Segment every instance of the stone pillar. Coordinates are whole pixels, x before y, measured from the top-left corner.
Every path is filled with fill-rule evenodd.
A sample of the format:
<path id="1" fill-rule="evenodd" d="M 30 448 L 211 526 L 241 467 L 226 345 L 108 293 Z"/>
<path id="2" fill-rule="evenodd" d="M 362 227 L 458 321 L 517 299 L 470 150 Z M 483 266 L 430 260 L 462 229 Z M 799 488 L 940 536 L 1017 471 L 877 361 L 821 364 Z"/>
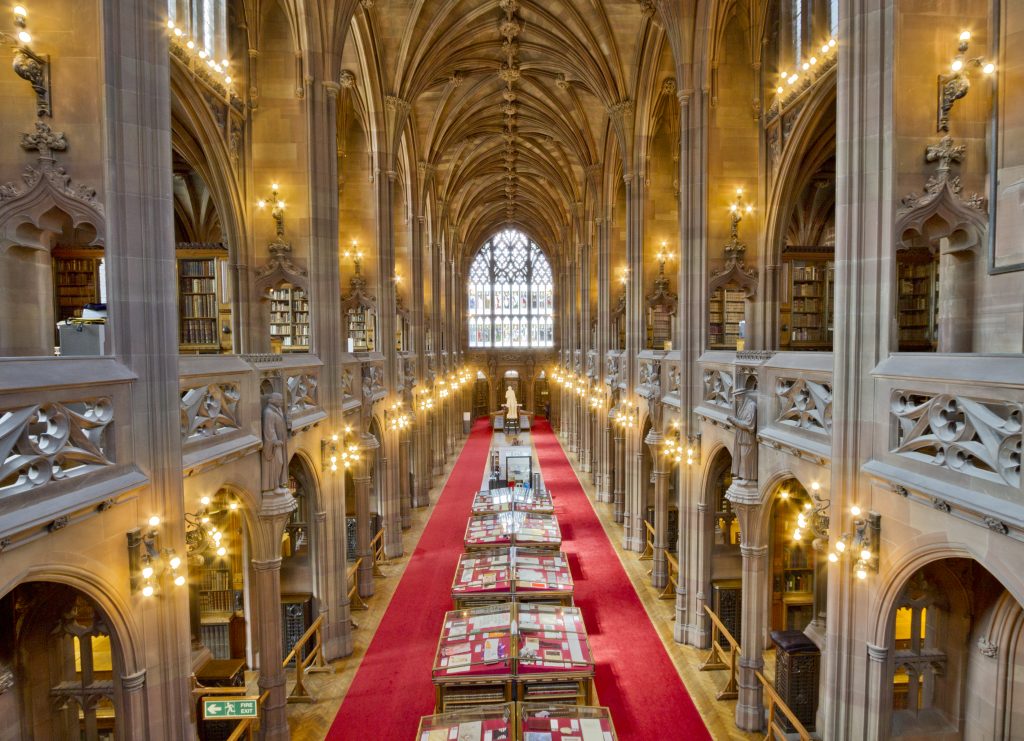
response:
<path id="1" fill-rule="evenodd" d="M 147 710 L 146 691 L 146 669 L 132 673 L 120 675 L 117 713 L 115 720 L 118 736 L 123 738 L 144 740 L 149 738 L 149 714 Z"/>
<path id="2" fill-rule="evenodd" d="M 431 477 L 431 471 L 433 463 L 430 453 L 430 436 L 428 414 L 427 410 L 417 410 L 413 420 L 413 434 L 416 440 L 415 453 L 416 468 L 415 473 L 415 484 L 412 495 L 412 507 L 424 507 L 429 505 L 429 492 L 432 484 Z"/>
<path id="3" fill-rule="evenodd" d="M 357 572 L 359 597 L 366 598 L 374 595 L 373 570 L 373 560 L 370 544 L 373 535 L 370 531 L 370 502 L 372 490 L 371 458 L 381 446 L 372 434 L 364 433 L 360 441 L 360 457 L 354 468 L 353 477 L 355 488 L 356 520 L 356 557 L 363 559 Z"/>
<path id="4" fill-rule="evenodd" d="M 252 614 L 250 618 L 258 627 L 256 634 L 258 647 L 259 685 L 261 692 L 270 692 L 264 705 L 261 729 L 264 739 L 288 740 L 290 736 L 287 722 L 286 677 L 282 664 L 283 656 L 280 577 L 281 557 L 280 546 L 285 527 L 296 506 L 295 500 L 286 488 L 264 492 L 260 509 L 257 516 L 257 531 L 253 537 L 252 582 Z"/>
<path id="5" fill-rule="evenodd" d="M 769 581 L 768 546 L 757 542 L 756 521 L 759 508 L 757 484 L 751 481 L 734 480 L 726 495 L 732 503 L 741 527 L 742 583 L 742 628 L 739 640 L 742 649 L 738 674 L 739 692 L 735 715 L 737 727 L 749 731 L 758 731 L 765 725 L 762 687 L 754 672 L 763 670 L 762 640 L 766 632 L 767 619 L 765 595 L 770 587 Z"/>
<path id="6" fill-rule="evenodd" d="M 868 663 L 867 661 L 866 694 L 865 701 L 867 723 L 864 729 L 864 741 L 877 741 L 888 738 L 890 734 L 892 709 L 892 684 L 889 675 L 889 648 L 877 646 L 869 643 L 867 647 Z"/>
<path id="7" fill-rule="evenodd" d="M 402 432 L 399 436 L 399 456 L 398 489 L 401 507 L 401 526 L 403 530 L 411 528 L 411 516 L 410 512 L 412 495 L 409 475 L 412 452 L 412 444 L 410 432 Z"/>
<path id="8" fill-rule="evenodd" d="M 649 446 L 652 456 L 655 483 L 654 512 L 654 534 L 651 582 L 654 587 L 663 588 L 667 583 L 668 572 L 666 555 L 667 543 L 668 499 L 668 482 L 670 471 L 665 457 L 662 453 L 661 447 L 664 439 L 661 433 L 652 427 L 644 441 Z"/>
<path id="9" fill-rule="evenodd" d="M 613 499 L 613 518 L 616 523 L 624 524 L 624 492 L 625 470 L 625 446 L 624 429 L 616 424 L 614 434 Z"/>

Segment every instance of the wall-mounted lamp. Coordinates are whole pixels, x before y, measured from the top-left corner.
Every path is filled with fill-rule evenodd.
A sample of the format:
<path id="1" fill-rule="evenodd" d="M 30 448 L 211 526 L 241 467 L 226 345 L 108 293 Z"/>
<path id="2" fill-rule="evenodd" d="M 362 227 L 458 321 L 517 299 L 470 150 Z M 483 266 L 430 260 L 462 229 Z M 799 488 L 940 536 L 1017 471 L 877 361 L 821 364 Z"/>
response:
<path id="1" fill-rule="evenodd" d="M 803 79 L 801 73 L 805 76 L 812 77 L 818 73 L 819 65 L 829 60 L 836 53 L 838 46 L 835 38 L 831 37 L 821 44 L 819 51 L 804 59 L 797 60 L 793 70 L 785 69 L 779 72 L 776 92 L 779 96 L 786 94 L 793 93 L 798 83 Z"/>
<path id="2" fill-rule="evenodd" d="M 675 258 L 675 254 L 668 249 L 667 241 L 662 240 L 660 244 L 658 253 L 656 254 L 656 258 L 659 262 L 659 272 L 663 275 L 666 262 Z"/>
<path id="3" fill-rule="evenodd" d="M 971 58 L 966 56 L 971 38 L 970 32 L 965 30 L 960 33 L 958 41 L 958 50 L 950 65 L 950 72 L 938 76 L 938 94 L 939 100 L 937 130 L 949 132 L 949 115 L 956 101 L 966 96 L 971 87 L 970 71 L 979 69 L 986 75 L 992 75 L 996 72 L 995 64 L 979 56 Z"/>
<path id="4" fill-rule="evenodd" d="M 321 466 L 323 471 L 337 472 L 339 466 L 345 469 L 352 467 L 360 460 L 358 444 L 354 441 L 353 428 L 347 425 L 344 429 L 341 437 L 338 433 L 333 433 L 329 438 L 321 441 Z"/>
<path id="5" fill-rule="evenodd" d="M 860 580 L 865 580 L 869 571 L 877 573 L 879 568 L 880 514 L 873 512 L 865 512 L 857 505 L 852 505 L 849 509 L 853 530 L 840 536 L 833 546 L 830 541 L 830 500 L 820 496 L 821 487 L 818 482 L 812 482 L 810 488 L 811 502 L 804 503 L 804 510 L 797 515 L 797 526 L 793 533 L 793 540 L 801 541 L 807 529 L 823 544 L 829 564 L 835 564 L 845 557 L 854 560 L 854 574 Z M 789 498 L 784 489 L 779 498 Z"/>
<path id="6" fill-rule="evenodd" d="M 393 431 L 399 432 L 408 428 L 410 424 L 410 420 L 403 408 L 403 403 L 399 400 L 392 404 L 390 408 L 385 410 L 386 426 Z"/>
<path id="7" fill-rule="evenodd" d="M 615 423 L 620 427 L 624 429 L 629 429 L 638 425 L 638 415 L 639 411 L 638 406 L 634 404 L 624 397 L 620 400 L 618 410 L 615 415 Z"/>
<path id="8" fill-rule="evenodd" d="M 426 386 L 422 386 L 416 392 L 416 409 L 423 412 L 428 412 L 432 410 L 434 406 L 433 392 L 431 388 Z"/>
<path id="9" fill-rule="evenodd" d="M 182 561 L 173 548 L 161 548 L 159 544 L 161 518 L 157 515 L 153 515 L 148 520 L 145 528 L 137 528 L 127 533 L 127 538 L 130 580 L 132 593 L 140 593 L 145 597 L 151 597 L 159 592 L 160 578 L 166 575 L 175 587 L 183 586 L 186 581 L 185 577 L 180 571 Z"/>
<path id="10" fill-rule="evenodd" d="M 360 276 L 361 267 L 361 263 L 364 257 L 363 251 L 359 248 L 357 240 L 353 239 L 350 247 L 343 252 L 343 258 L 352 260 L 354 266 L 355 274 Z"/>
<path id="11" fill-rule="evenodd" d="M 0 32 L 0 41 L 11 44 L 14 48 L 13 68 L 16 74 L 30 84 L 36 96 L 37 104 L 37 117 L 52 116 L 49 56 L 37 54 L 30 46 L 34 38 L 28 30 L 28 12 L 24 5 L 18 5 L 13 7 L 13 33 Z"/>
<path id="12" fill-rule="evenodd" d="M 186 62 L 192 71 L 212 81 L 223 83 L 226 92 L 229 97 L 236 97 L 231 85 L 230 62 L 225 58 L 218 62 L 214 57 L 213 53 L 191 38 L 184 29 L 176 25 L 174 21 L 170 19 L 166 23 L 171 42 L 177 49 L 180 57 Z"/>
<path id="13" fill-rule="evenodd" d="M 276 233 L 279 238 L 284 236 L 284 226 L 283 217 L 285 208 L 285 204 L 284 200 L 280 198 L 278 182 L 274 182 L 271 186 L 271 195 L 267 198 L 262 198 L 257 201 L 257 207 L 262 211 L 268 204 L 272 206 L 271 214 L 275 221 Z"/>

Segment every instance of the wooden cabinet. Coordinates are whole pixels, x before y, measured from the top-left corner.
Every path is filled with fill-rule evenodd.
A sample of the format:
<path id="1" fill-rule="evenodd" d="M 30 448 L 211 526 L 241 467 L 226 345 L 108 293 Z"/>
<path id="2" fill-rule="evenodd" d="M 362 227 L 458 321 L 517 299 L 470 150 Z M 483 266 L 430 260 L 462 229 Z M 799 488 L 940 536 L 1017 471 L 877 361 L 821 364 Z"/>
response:
<path id="1" fill-rule="evenodd" d="M 738 350 L 739 333 L 739 323 L 745 320 L 746 304 L 746 290 L 737 286 L 720 286 L 712 290 L 709 301 L 709 312 L 708 345 L 710 349 Z"/>
<path id="2" fill-rule="evenodd" d="M 82 309 L 86 304 L 101 302 L 101 267 L 103 254 L 102 250 L 70 250 L 56 249 L 53 257 L 55 322 L 82 316 Z"/>
<path id="3" fill-rule="evenodd" d="M 309 300 L 305 289 L 291 284 L 283 284 L 270 291 L 270 331 L 271 339 L 279 341 L 283 352 L 307 352 L 309 348 L 310 326 Z"/>
<path id="4" fill-rule="evenodd" d="M 830 247 L 827 256 L 820 252 L 791 252 L 785 256 L 788 272 L 788 301 L 783 308 L 783 323 L 789 328 L 782 340 L 791 348 L 797 350 L 817 350 L 828 351 L 832 349 L 834 333 L 834 264 Z"/>
<path id="5" fill-rule="evenodd" d="M 178 250 L 177 266 L 178 271 L 179 344 L 181 352 L 220 352 L 222 348 L 222 314 L 230 315 L 230 308 L 222 297 L 221 283 L 225 278 L 224 272 L 227 255 L 226 250 Z"/>
<path id="6" fill-rule="evenodd" d="M 928 249 L 917 250 L 904 250 L 897 253 L 897 297 L 898 349 L 902 351 L 934 351 L 937 347 L 938 280 L 938 258 Z"/>
<path id="7" fill-rule="evenodd" d="M 295 646 L 312 624 L 314 618 L 313 614 L 312 597 L 311 593 L 298 593 L 294 594 L 283 594 L 281 598 L 282 642 L 282 657 L 286 656 Z"/>

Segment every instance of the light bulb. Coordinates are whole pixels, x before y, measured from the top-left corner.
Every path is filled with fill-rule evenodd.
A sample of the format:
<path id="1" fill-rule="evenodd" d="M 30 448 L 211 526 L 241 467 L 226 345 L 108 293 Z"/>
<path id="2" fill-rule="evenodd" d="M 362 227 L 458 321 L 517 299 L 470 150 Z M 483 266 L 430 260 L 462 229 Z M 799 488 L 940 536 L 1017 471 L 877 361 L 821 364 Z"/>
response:
<path id="1" fill-rule="evenodd" d="M 811 487 L 812 491 L 816 492 L 820 490 L 820 484 L 816 481 L 811 483 Z"/>
<path id="2" fill-rule="evenodd" d="M 870 560 L 872 556 L 871 550 L 865 548 L 861 550 L 860 556 L 861 560 L 866 562 Z"/>
<path id="3" fill-rule="evenodd" d="M 827 45 L 831 48 L 834 48 L 836 45 L 836 41 L 834 38 L 830 38 Z"/>
<path id="4" fill-rule="evenodd" d="M 995 68 L 994 64 L 990 62 L 991 63 L 986 63 L 983 67 L 983 72 L 986 74 L 991 74 L 994 72 Z"/>
<path id="5" fill-rule="evenodd" d="M 195 44 L 194 41 L 190 40 L 186 43 L 186 47 L 191 50 L 195 48 Z M 205 51 L 200 51 L 199 55 L 201 59 L 206 57 Z"/>
<path id="6" fill-rule="evenodd" d="M 836 563 L 839 559 L 838 555 L 834 552 L 830 552 L 828 555 L 828 560 L 832 563 Z"/>
<path id="7" fill-rule="evenodd" d="M 266 203 L 263 199 L 259 199 L 257 203 L 258 208 L 262 209 L 265 208 Z"/>
<path id="8" fill-rule="evenodd" d="M 956 59 L 951 63 L 951 68 L 953 72 L 959 72 L 963 67 L 963 61 L 960 59 Z"/>
<path id="9" fill-rule="evenodd" d="M 222 546 L 216 550 L 217 555 L 222 557 L 226 555 L 226 548 Z"/>
<path id="10" fill-rule="evenodd" d="M 209 523 L 210 519 L 208 516 L 203 516 L 200 521 L 203 525 Z"/>
<path id="11" fill-rule="evenodd" d="M 968 31 L 962 31 L 958 39 L 963 42 L 969 41 L 971 37 L 971 33 Z"/>
<path id="12" fill-rule="evenodd" d="M 219 531 L 215 531 L 212 536 L 214 541 L 219 544 L 223 536 L 223 534 Z"/>
<path id="13" fill-rule="evenodd" d="M 18 33 L 18 38 L 22 43 L 26 45 L 31 43 L 32 38 L 30 34 L 26 31 L 23 30 Z"/>
<path id="14" fill-rule="evenodd" d="M 176 27 L 174 21 L 169 19 L 167 22 L 167 27 L 172 30 Z M 18 8 L 21 6 L 16 6 L 15 10 L 16 15 L 18 12 Z"/>
<path id="15" fill-rule="evenodd" d="M 185 578 L 183 575 L 179 575 L 174 578 L 174 582 L 175 586 L 182 587 L 185 583 Z"/>
<path id="16" fill-rule="evenodd" d="M 175 570 L 179 568 L 181 564 L 181 558 L 175 555 L 171 557 L 169 561 L 169 565 L 172 570 Z"/>
<path id="17" fill-rule="evenodd" d="M 810 502 L 803 504 L 803 508 L 806 512 L 807 511 L 811 510 L 812 506 Z"/>
<path id="18" fill-rule="evenodd" d="M 233 511 L 237 510 L 239 506 L 237 501 L 231 501 L 229 505 L 229 509 Z"/>
<path id="19" fill-rule="evenodd" d="M 277 191 L 279 188 L 279 184 L 276 182 L 275 182 L 271 184 L 271 187 L 273 191 Z"/>
<path id="20" fill-rule="evenodd" d="M 211 502 L 211 500 L 209 496 L 205 496 L 201 497 L 200 502 L 203 506 L 209 506 Z"/>
<path id="21" fill-rule="evenodd" d="M 331 464 L 330 469 L 330 470 L 332 473 L 337 472 L 337 465 L 335 464 Z"/>
<path id="22" fill-rule="evenodd" d="M 791 85 L 793 85 L 799 78 L 797 74 L 793 74 L 788 78 L 787 82 Z"/>
<path id="23" fill-rule="evenodd" d="M 160 525 L 161 520 L 159 516 L 154 515 L 149 518 L 148 522 L 150 526 L 155 528 Z"/>
<path id="24" fill-rule="evenodd" d="M 865 580 L 867 576 L 867 571 L 863 566 L 859 566 L 856 570 L 856 575 L 859 580 Z"/>
<path id="25" fill-rule="evenodd" d="M 798 529 L 794 531 L 793 536 L 793 540 L 795 541 L 799 541 L 802 539 L 802 535 L 801 531 Z"/>
<path id="26" fill-rule="evenodd" d="M 142 592 L 143 596 L 147 597 L 151 597 L 154 593 L 154 589 L 152 585 L 147 584 L 143 587 Z"/>
<path id="27" fill-rule="evenodd" d="M 229 62 L 226 58 L 221 60 L 221 65 L 225 68 L 229 67 Z"/>
<path id="28" fill-rule="evenodd" d="M 141 572 L 144 579 L 150 579 L 153 575 L 154 571 L 152 566 L 148 566 L 143 567 L 142 572 Z"/>
<path id="29" fill-rule="evenodd" d="M 804 62 L 806 63 L 803 63 L 801 68 L 805 71 L 806 71 L 809 69 L 810 65 L 808 62 Z"/>
<path id="30" fill-rule="evenodd" d="M 821 48 L 821 52 L 824 54 L 828 52 L 829 48 L 828 44 L 826 43 L 827 44 L 823 44 Z"/>
<path id="31" fill-rule="evenodd" d="M 799 514 L 797 520 L 798 526 L 802 528 L 806 526 L 806 520 L 802 514 Z"/>
<path id="32" fill-rule="evenodd" d="M 861 509 L 858 505 L 854 505 L 850 507 L 850 512 L 855 518 L 861 514 Z"/>
<path id="33" fill-rule="evenodd" d="M 278 200 L 276 204 L 278 209 L 282 209 L 286 206 L 283 200 Z"/>
<path id="34" fill-rule="evenodd" d="M 174 35 L 177 37 L 181 37 L 183 34 L 182 30 L 179 28 L 174 28 Z"/>
<path id="35" fill-rule="evenodd" d="M 839 540 L 836 544 L 836 551 L 840 553 L 844 553 L 846 549 L 846 545 L 843 540 Z"/>
<path id="36" fill-rule="evenodd" d="M 816 65 L 817 61 L 816 57 L 811 56 L 809 60 L 810 65 Z"/>
<path id="37" fill-rule="evenodd" d="M 789 495 L 788 491 L 784 490 L 779 493 L 779 498 L 784 500 L 788 499 Z"/>

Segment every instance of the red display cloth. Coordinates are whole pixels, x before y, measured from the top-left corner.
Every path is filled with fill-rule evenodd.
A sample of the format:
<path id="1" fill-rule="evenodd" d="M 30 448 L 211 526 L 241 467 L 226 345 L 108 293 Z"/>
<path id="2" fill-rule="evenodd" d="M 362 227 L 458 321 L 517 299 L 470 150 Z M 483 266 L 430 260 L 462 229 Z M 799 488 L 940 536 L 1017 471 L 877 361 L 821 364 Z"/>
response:
<path id="1" fill-rule="evenodd" d="M 531 432 L 545 484 L 552 493 L 559 521 L 571 525 L 571 536 L 563 544 L 563 550 L 574 565 L 575 601 L 591 631 L 590 643 L 596 662 L 596 687 L 600 704 L 609 708 L 618 736 L 623 741 L 647 741 L 666 738 L 694 740 L 711 738 L 630 581 L 589 500 L 582 488 L 547 420 L 538 420 Z"/>
<path id="2" fill-rule="evenodd" d="M 455 567 L 462 550 L 462 536 L 473 495 L 479 490 L 487 462 L 491 433 L 487 419 L 476 422 L 376 632 L 370 644 L 327 736 L 332 741 L 366 741 L 370 739 L 409 739 L 415 737 L 419 718 L 434 711 L 434 688 L 430 680 L 440 625 L 450 604 L 450 591 Z"/>

